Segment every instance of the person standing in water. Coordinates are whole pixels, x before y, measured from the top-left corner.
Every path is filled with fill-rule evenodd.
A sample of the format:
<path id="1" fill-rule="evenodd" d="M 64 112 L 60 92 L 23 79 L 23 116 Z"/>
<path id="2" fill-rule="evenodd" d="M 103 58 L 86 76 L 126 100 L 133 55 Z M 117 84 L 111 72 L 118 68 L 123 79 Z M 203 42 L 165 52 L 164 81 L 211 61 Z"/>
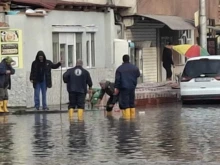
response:
<path id="1" fill-rule="evenodd" d="M 125 54 L 122 59 L 123 60 L 123 64 L 117 68 L 115 75 L 115 90 L 114 95 L 119 95 L 119 106 L 122 111 L 123 116 L 125 119 L 134 118 L 135 116 L 135 91 L 137 84 L 138 77 L 140 77 L 140 73 L 139 68 L 138 68 L 134 65 L 130 63 L 130 59 L 129 55 Z"/>
<path id="2" fill-rule="evenodd" d="M 46 96 L 47 88 L 51 88 L 52 86 L 51 69 L 56 69 L 60 67 L 61 66 L 61 62 L 59 62 L 56 64 L 53 63 L 49 60 L 47 60 L 45 55 L 43 51 L 38 51 L 37 56 L 36 54 L 35 62 L 34 60 L 31 67 L 30 80 L 33 84 L 34 92 L 34 98 L 35 106 L 36 110 L 39 110 L 40 106 L 40 90 L 42 94 L 42 102 L 43 110 L 49 110 L 47 103 Z"/>
<path id="3" fill-rule="evenodd" d="M 87 86 L 89 87 L 89 91 L 91 94 L 93 83 L 90 74 L 87 70 L 83 68 L 83 62 L 80 58 L 76 63 L 76 66 L 72 68 L 67 70 L 63 75 L 63 80 L 67 85 L 67 90 L 69 94 L 69 103 L 68 110 L 69 108 L 69 113 L 70 121 L 76 107 L 78 110 L 78 118 L 79 120 L 83 120 L 83 115 L 85 106 L 85 102 L 87 91 Z"/>
<path id="4" fill-rule="evenodd" d="M 14 60 L 10 57 L 5 57 L 0 64 L 0 112 L 8 112 L 7 106 L 8 104 L 8 89 L 11 89 L 11 75 L 15 74 L 15 69 L 12 68 L 12 63 L 14 63 Z"/>

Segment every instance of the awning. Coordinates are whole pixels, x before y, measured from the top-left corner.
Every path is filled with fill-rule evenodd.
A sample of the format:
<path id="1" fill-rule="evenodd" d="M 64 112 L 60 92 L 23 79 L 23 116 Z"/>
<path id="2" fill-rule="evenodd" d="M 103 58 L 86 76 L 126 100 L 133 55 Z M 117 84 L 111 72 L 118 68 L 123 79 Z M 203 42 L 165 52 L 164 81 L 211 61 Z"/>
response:
<path id="1" fill-rule="evenodd" d="M 140 16 L 156 20 L 165 24 L 171 29 L 174 30 L 192 30 L 196 28 L 191 24 L 182 18 L 181 17 L 173 16 L 157 15 L 138 15 L 140 14 L 136 15 L 136 16 Z"/>

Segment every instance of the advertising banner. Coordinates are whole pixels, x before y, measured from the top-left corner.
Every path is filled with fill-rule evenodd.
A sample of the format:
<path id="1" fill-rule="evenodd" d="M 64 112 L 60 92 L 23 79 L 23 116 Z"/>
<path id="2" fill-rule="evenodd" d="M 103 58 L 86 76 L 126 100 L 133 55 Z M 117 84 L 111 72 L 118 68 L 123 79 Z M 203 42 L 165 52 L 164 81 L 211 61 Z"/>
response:
<path id="1" fill-rule="evenodd" d="M 1 60 L 8 56 L 10 56 L 15 62 L 14 68 L 23 68 L 23 59 L 22 42 L 22 31 L 18 29 L 8 29 L 6 30 L 0 30 L 1 40 L 0 39 L 0 44 Z"/>

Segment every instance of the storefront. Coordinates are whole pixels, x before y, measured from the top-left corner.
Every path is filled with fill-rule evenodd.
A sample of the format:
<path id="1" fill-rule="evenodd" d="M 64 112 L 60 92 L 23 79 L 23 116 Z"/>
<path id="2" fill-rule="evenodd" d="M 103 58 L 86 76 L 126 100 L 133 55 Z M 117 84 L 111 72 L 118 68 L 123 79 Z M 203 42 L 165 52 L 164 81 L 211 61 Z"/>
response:
<path id="1" fill-rule="evenodd" d="M 143 82 L 147 82 L 149 81 L 156 82 L 165 81 L 165 75 L 161 60 L 163 48 L 168 41 L 172 42 L 176 44 L 180 44 L 187 43 L 194 44 L 194 26 L 187 22 L 183 19 L 179 17 L 174 16 L 144 15 L 134 15 L 130 16 L 125 16 L 124 21 L 126 28 L 126 35 L 127 39 L 135 43 L 136 49 L 136 57 L 138 57 L 142 64 L 142 69 L 141 67 L 143 78 Z M 173 61 L 178 61 L 178 64 L 182 64 L 184 61 L 181 56 L 177 55 Z"/>

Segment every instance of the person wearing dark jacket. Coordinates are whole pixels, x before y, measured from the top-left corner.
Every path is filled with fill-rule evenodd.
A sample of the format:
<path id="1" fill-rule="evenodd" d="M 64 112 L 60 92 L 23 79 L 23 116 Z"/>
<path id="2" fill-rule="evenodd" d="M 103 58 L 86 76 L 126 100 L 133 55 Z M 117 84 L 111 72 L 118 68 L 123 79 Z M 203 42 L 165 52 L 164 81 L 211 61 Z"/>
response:
<path id="1" fill-rule="evenodd" d="M 114 85 L 115 87 L 114 83 L 113 83 L 109 81 L 104 80 L 100 81 L 101 90 L 98 100 L 99 98 L 97 105 L 95 106 L 99 106 L 101 101 L 102 100 L 105 93 L 110 96 L 107 102 L 106 109 L 107 112 L 112 112 L 113 107 L 116 102 L 118 101 L 118 97 L 114 95 Z"/>
<path id="2" fill-rule="evenodd" d="M 163 52 L 162 63 L 163 61 L 163 66 L 166 71 L 166 80 L 171 80 L 172 74 L 172 64 L 174 68 L 174 64 L 172 58 L 172 51 L 169 47 L 168 49 L 165 45 Z M 167 45 L 171 45 L 170 43 Z"/>
<path id="3" fill-rule="evenodd" d="M 12 68 L 12 64 L 14 61 L 11 57 L 7 57 L 3 59 L 0 64 L 0 112 L 8 112 L 7 106 L 8 104 L 8 89 L 11 89 L 11 75 L 15 74 L 15 70 Z"/>
<path id="4" fill-rule="evenodd" d="M 52 86 L 51 69 L 56 69 L 60 67 L 61 66 L 61 62 L 59 62 L 56 64 L 53 63 L 49 60 L 47 60 L 45 55 L 43 51 L 38 51 L 37 56 L 36 54 L 35 62 L 34 60 L 31 67 L 30 80 L 33 84 L 34 92 L 34 98 L 35 106 L 36 110 L 39 110 L 40 106 L 40 90 L 42 94 L 42 102 L 43 110 L 49 110 L 47 105 L 46 96 L 47 88 L 51 88 Z"/>
<path id="5" fill-rule="evenodd" d="M 135 89 L 137 84 L 137 80 L 139 76 L 140 78 L 140 72 L 138 68 L 134 65 L 130 63 L 129 55 L 124 55 L 123 58 L 123 64 L 117 68 L 115 76 L 115 93 L 113 94 L 117 95 L 119 92 L 119 106 L 123 113 L 123 117 L 127 119 L 135 116 Z"/>
<path id="6" fill-rule="evenodd" d="M 63 80 L 67 85 L 67 90 L 69 94 L 69 108 L 68 106 L 69 112 L 69 117 L 71 118 L 73 115 L 74 109 L 77 108 L 78 110 L 78 119 L 81 120 L 83 119 L 83 114 L 85 106 L 85 100 L 87 92 L 87 85 L 89 88 L 89 92 L 91 92 L 93 83 L 89 72 L 82 67 L 83 65 L 83 64 L 82 60 L 77 60 L 76 65 L 75 67 L 67 70 L 63 75 Z"/>

